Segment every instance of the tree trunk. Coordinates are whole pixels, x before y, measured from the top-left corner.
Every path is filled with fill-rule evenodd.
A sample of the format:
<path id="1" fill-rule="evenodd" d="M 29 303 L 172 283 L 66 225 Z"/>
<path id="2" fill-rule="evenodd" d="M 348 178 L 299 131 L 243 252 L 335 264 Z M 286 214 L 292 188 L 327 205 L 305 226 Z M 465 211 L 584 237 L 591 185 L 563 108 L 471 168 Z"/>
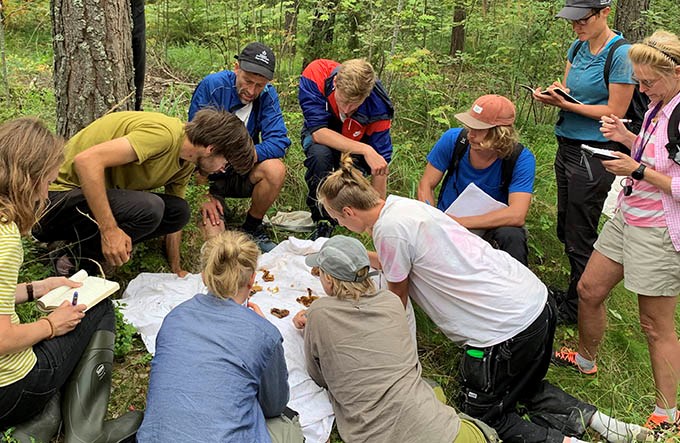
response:
<path id="1" fill-rule="evenodd" d="M 298 0 L 293 0 L 292 6 L 286 6 L 284 27 L 285 31 L 285 37 L 283 51 L 285 53 L 295 55 L 297 50 L 296 44 L 297 36 L 297 28 L 298 16 L 300 1 Z"/>
<path id="2" fill-rule="evenodd" d="M 465 27 L 466 13 L 465 6 L 459 3 L 457 3 L 454 7 L 453 23 L 451 35 L 450 54 L 451 56 L 455 56 L 457 51 L 463 51 L 465 40 Z"/>
<path id="3" fill-rule="evenodd" d="M 132 29 L 130 0 L 81 0 L 77 2 L 70 0 L 52 0 L 55 96 L 57 109 L 57 133 L 68 138 L 110 110 L 134 110 L 134 90 L 131 36 Z"/>
<path id="4" fill-rule="evenodd" d="M 617 30 L 621 31 L 626 39 L 633 43 L 640 41 L 645 37 L 647 33 L 645 19 L 643 13 L 649 9 L 650 4 L 650 0 L 619 0 L 617 5 L 614 26 Z"/>
<path id="5" fill-rule="evenodd" d="M 303 65 L 303 69 L 312 61 L 318 58 L 325 57 L 334 52 L 332 47 L 334 39 L 334 32 L 336 13 L 338 6 L 339 0 L 330 0 L 322 2 L 318 2 L 314 11 L 314 17 L 308 39 L 305 46 Z"/>

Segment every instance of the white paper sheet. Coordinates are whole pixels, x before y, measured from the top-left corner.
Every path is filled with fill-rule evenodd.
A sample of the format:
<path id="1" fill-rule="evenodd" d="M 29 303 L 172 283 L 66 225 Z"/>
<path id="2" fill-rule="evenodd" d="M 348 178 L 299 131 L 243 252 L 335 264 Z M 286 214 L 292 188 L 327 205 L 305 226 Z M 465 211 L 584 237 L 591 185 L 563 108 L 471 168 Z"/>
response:
<path id="1" fill-rule="evenodd" d="M 500 209 L 507 208 L 507 205 L 496 200 L 486 193 L 473 183 L 470 183 L 459 195 L 457 199 L 446 209 L 445 213 L 456 217 L 460 217 L 482 215 Z"/>

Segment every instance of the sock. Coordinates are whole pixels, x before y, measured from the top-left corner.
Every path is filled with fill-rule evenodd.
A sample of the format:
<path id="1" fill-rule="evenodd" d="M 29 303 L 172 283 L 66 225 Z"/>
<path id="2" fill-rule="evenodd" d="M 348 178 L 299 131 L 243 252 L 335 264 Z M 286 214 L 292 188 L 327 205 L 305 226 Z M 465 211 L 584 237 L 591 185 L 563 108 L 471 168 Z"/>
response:
<path id="1" fill-rule="evenodd" d="M 261 225 L 262 221 L 261 217 L 260 219 L 254 217 L 249 213 L 247 213 L 246 218 L 242 226 L 243 230 L 247 232 L 253 232 Z"/>
<path id="2" fill-rule="evenodd" d="M 586 371 L 592 370 L 595 366 L 595 362 L 587 359 L 582 356 L 578 353 L 577 353 L 575 358 L 576 362 L 580 368 Z"/>
<path id="3" fill-rule="evenodd" d="M 656 404 L 655 407 L 654 414 L 660 416 L 665 416 L 667 417 L 667 421 L 672 422 L 674 421 L 677 411 L 677 407 L 669 408 L 660 407 Z"/>
<path id="4" fill-rule="evenodd" d="M 637 436 L 644 430 L 638 425 L 623 422 L 608 416 L 598 411 L 593 416 L 589 424 L 589 427 L 600 434 L 605 439 L 613 443 L 635 441 Z"/>

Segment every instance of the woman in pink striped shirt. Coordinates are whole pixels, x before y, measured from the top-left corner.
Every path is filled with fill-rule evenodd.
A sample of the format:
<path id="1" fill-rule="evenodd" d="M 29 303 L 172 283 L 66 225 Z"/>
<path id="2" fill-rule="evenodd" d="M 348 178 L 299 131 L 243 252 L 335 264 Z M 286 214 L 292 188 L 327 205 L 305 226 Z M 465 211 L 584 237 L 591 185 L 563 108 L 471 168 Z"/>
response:
<path id="1" fill-rule="evenodd" d="M 651 101 L 639 135 L 627 131 L 622 121 L 614 115 L 603 116 L 601 131 L 608 139 L 622 143 L 631 148 L 631 156 L 618 152 L 612 153 L 620 159 L 602 162 L 607 171 L 625 177 L 618 201 L 618 210 L 614 218 L 606 223 L 595 245 L 595 250 L 578 285 L 579 299 L 579 352 L 562 350 L 562 357 L 568 355 L 570 362 L 584 373 L 596 373 L 595 357 L 606 326 L 606 313 L 604 302 L 612 288 L 623 279 L 625 287 L 638 295 L 641 326 L 647 338 L 656 390 L 656 406 L 646 425 L 651 428 L 664 427 L 679 420 L 676 404 L 677 388 L 680 375 L 680 343 L 675 331 L 674 317 L 680 285 L 680 157 L 677 150 L 680 141 L 669 142 L 668 129 L 671 113 L 680 103 L 680 40 L 675 34 L 658 31 L 640 43 L 632 46 L 629 55 L 641 91 L 648 95 Z"/>

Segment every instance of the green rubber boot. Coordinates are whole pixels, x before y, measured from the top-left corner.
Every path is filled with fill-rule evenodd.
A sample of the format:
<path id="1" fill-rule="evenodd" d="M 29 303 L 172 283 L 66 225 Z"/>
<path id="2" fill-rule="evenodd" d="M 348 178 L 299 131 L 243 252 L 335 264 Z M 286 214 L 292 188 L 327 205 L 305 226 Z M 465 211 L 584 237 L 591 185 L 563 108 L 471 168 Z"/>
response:
<path id="1" fill-rule="evenodd" d="M 141 424 L 143 413 L 136 411 L 128 413 L 117 419 L 105 421 L 111 386 L 113 351 L 115 336 L 112 332 L 99 330 L 94 333 L 78 364 L 67 383 L 64 390 L 62 409 L 65 431 L 64 443 L 117 443 L 133 435 Z"/>
<path id="2" fill-rule="evenodd" d="M 16 426 L 11 436 L 19 443 L 48 443 L 57 432 L 61 423 L 61 408 L 60 406 L 61 398 L 58 391 L 47 403 L 42 412 L 33 418 Z"/>

